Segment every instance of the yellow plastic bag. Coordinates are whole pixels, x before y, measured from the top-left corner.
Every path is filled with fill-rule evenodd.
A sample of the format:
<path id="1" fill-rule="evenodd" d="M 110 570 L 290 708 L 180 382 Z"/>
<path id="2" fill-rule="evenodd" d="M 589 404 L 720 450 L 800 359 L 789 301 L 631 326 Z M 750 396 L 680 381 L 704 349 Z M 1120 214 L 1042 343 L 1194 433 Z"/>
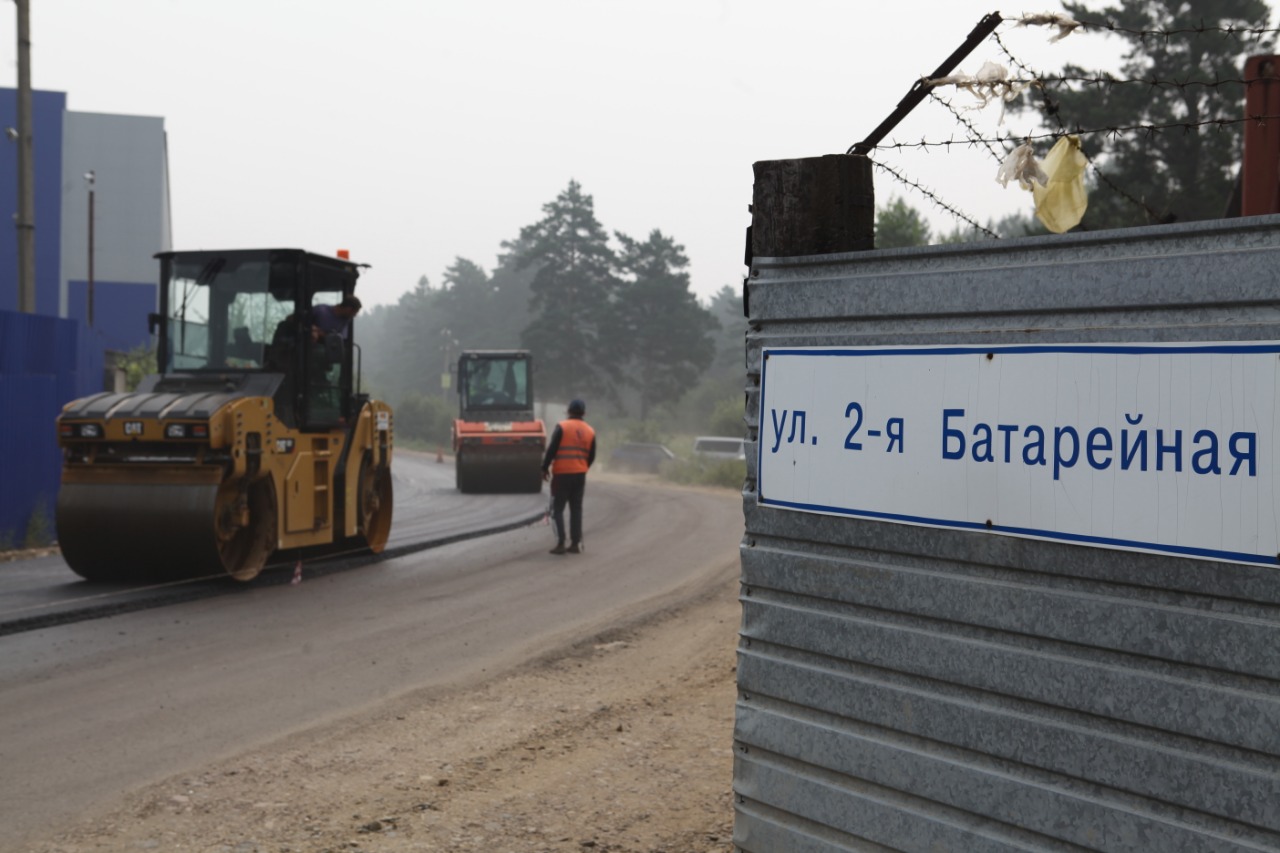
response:
<path id="1" fill-rule="evenodd" d="M 1079 136 L 1065 136 L 1056 143 L 1043 160 L 1042 167 L 1049 179 L 1044 186 L 1034 182 L 1031 187 L 1037 216 L 1047 229 L 1055 233 L 1064 233 L 1079 224 L 1087 208 L 1087 196 L 1085 188 L 1085 173 L 1087 161 L 1081 150 Z"/>

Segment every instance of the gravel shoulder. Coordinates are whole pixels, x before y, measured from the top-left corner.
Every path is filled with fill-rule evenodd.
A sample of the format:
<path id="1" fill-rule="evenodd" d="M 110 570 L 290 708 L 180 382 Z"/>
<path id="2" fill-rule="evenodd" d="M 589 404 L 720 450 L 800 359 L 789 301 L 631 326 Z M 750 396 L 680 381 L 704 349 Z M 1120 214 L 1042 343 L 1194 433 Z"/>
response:
<path id="1" fill-rule="evenodd" d="M 299 851 L 486 851 L 625 851 L 629 853 L 727 853 L 732 850 L 732 735 L 735 694 L 735 653 L 740 617 L 737 576 L 718 581 L 711 592 L 662 613 L 642 625 L 605 634 L 486 681 L 458 689 L 413 692 L 332 724 L 297 732 L 273 744 L 130 793 L 118 810 L 85 816 L 75 825 L 54 827 L 24 848 L 32 853 L 80 853 L 84 851 L 190 850 L 223 853 L 295 853 Z"/>

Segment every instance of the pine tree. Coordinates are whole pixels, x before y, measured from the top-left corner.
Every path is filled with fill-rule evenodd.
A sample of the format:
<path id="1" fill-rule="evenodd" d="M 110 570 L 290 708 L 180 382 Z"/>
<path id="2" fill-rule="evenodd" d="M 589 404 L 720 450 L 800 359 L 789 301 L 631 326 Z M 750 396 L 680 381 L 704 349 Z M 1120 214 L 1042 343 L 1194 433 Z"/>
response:
<path id="1" fill-rule="evenodd" d="M 496 346 L 489 331 L 494 315 L 494 293 L 490 278 L 480 265 L 459 256 L 442 276 L 443 287 L 435 304 L 439 313 L 437 320 L 447 328 L 463 350 Z"/>
<path id="2" fill-rule="evenodd" d="M 739 290 L 726 284 L 711 297 L 709 308 L 711 315 L 718 321 L 717 352 L 713 368 L 715 373 L 739 380 L 745 372 L 745 334 L 748 328 L 748 322 L 745 316 L 743 299 Z"/>
<path id="3" fill-rule="evenodd" d="M 442 357 L 438 349 L 440 330 L 437 302 L 440 292 L 433 289 L 425 275 L 420 277 L 415 288 L 402 294 L 394 307 L 380 306 L 361 313 L 355 325 L 355 341 L 361 348 L 361 367 L 364 381 L 368 388 L 395 405 L 412 393 L 440 394 Z"/>
<path id="4" fill-rule="evenodd" d="M 898 248 L 927 245 L 930 240 L 930 229 L 919 211 L 909 205 L 901 197 L 893 197 L 889 203 L 877 211 L 875 225 L 875 248 Z"/>
<path id="5" fill-rule="evenodd" d="M 656 404 L 677 401 L 693 386 L 715 357 L 715 344 L 712 334 L 719 324 L 697 301 L 690 289 L 687 258 L 681 245 L 655 228 L 644 243 L 619 232 L 614 233 L 621 246 L 618 267 L 622 280 L 616 310 L 620 331 L 628 354 L 627 383 L 639 391 L 640 419 L 645 421 Z"/>
<path id="6" fill-rule="evenodd" d="M 1044 97 L 1025 100 L 1022 108 L 1034 106 L 1056 110 L 1056 117 L 1045 120 L 1055 130 L 1059 119 L 1066 130 L 1180 123 L 1200 125 L 1222 119 L 1236 122 L 1244 117 L 1244 90 L 1240 84 L 1199 85 L 1241 79 L 1247 54 L 1270 52 L 1269 43 L 1212 31 L 1218 28 L 1266 28 L 1270 9 L 1260 0 L 1123 0 L 1116 5 L 1093 11 L 1083 3 L 1064 2 L 1064 10 L 1079 21 L 1114 22 L 1117 28 L 1107 33 L 1126 42 L 1119 79 L 1163 81 L 1165 85 L 1115 84 L 1069 88 L 1050 85 Z M 1093 229 L 1222 217 L 1231 194 L 1241 156 L 1241 125 L 1204 125 L 1188 132 L 1178 128 L 1148 133 L 1091 134 L 1083 138 L 1084 149 L 1105 179 L 1094 176 L 1082 228 Z M 1062 76 L 1107 77 L 1106 72 L 1067 65 Z M 1169 36 L 1140 34 L 1186 30 Z"/>
<path id="7" fill-rule="evenodd" d="M 623 355 L 616 332 L 613 300 L 618 284 L 613 274 L 614 254 L 608 243 L 608 236 L 595 217 L 592 197 L 583 193 L 577 181 L 570 181 L 567 188 L 543 207 L 544 218 L 521 230 L 519 267 L 537 269 L 530 286 L 533 319 L 522 333 L 523 345 L 534 353 L 534 366 L 541 391 L 553 399 L 564 400 L 574 396 L 601 395 L 615 399 L 617 370 Z"/>
<path id="8" fill-rule="evenodd" d="M 504 242 L 491 277 L 493 293 L 493 315 L 490 320 L 492 343 L 487 345 L 503 349 L 520 347 L 522 331 L 530 324 L 532 317 L 530 306 L 532 295 L 531 285 L 537 271 L 537 265 L 521 267 L 520 257 L 524 250 L 523 242 L 518 238 Z"/>

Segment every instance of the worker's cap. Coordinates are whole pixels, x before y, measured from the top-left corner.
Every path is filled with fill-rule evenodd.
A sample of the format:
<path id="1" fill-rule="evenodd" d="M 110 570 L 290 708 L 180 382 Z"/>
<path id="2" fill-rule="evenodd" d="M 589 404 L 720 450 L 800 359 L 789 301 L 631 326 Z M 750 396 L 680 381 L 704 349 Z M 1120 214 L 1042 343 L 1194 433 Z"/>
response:
<path id="1" fill-rule="evenodd" d="M 585 414 L 585 402 L 580 399 L 573 399 L 568 406 L 568 413 L 571 415 L 581 415 Z"/>

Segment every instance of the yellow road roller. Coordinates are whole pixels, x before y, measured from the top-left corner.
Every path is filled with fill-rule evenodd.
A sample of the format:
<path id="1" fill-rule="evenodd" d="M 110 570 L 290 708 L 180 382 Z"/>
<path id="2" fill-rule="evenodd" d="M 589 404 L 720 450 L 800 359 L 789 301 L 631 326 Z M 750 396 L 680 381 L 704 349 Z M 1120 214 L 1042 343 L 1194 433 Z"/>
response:
<path id="1" fill-rule="evenodd" d="M 256 577 L 278 549 L 302 549 L 297 553 L 361 548 L 382 551 L 392 526 L 392 408 L 361 393 L 350 309 L 361 267 L 343 256 L 330 257 L 295 249 L 160 252 L 159 311 L 148 318 L 157 342 L 158 374 L 145 378 L 135 392 L 98 394 L 66 404 L 56 422 L 64 460 L 56 513 L 58 541 L 67 564 L 79 575 L 93 581 L 146 582 L 225 575 L 244 582 Z"/>

